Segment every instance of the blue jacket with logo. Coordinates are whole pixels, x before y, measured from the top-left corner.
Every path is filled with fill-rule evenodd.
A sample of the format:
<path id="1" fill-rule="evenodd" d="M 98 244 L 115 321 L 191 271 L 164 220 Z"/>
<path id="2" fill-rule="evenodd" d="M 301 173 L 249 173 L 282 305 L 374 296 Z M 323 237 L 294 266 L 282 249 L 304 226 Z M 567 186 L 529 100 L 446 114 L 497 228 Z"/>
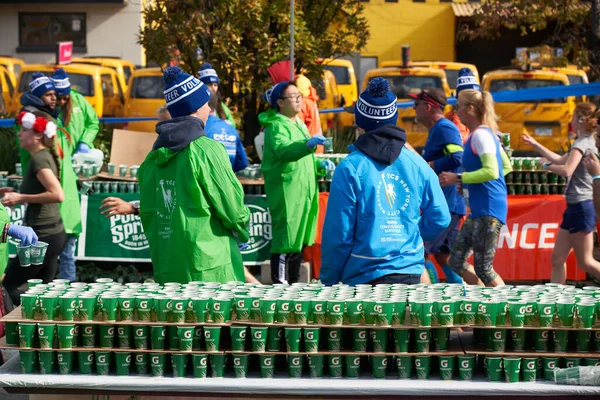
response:
<path id="1" fill-rule="evenodd" d="M 221 143 L 225 146 L 233 168 L 234 172 L 236 172 L 244 169 L 248 166 L 248 162 L 244 147 L 236 129 L 229 123 L 211 114 L 208 118 L 205 129 L 206 136 L 215 140 Z"/>
<path id="2" fill-rule="evenodd" d="M 423 273 L 424 255 L 423 240 L 432 240 L 450 224 L 450 215 L 447 203 L 436 174 L 419 155 L 403 148 L 407 138 L 404 130 L 392 125 L 388 125 L 363 135 L 350 147 L 351 153 L 337 167 L 332 181 L 322 237 L 322 265 L 319 277 L 324 284 L 331 285 L 340 282 L 353 285 L 366 283 L 389 274 L 419 274 Z"/>

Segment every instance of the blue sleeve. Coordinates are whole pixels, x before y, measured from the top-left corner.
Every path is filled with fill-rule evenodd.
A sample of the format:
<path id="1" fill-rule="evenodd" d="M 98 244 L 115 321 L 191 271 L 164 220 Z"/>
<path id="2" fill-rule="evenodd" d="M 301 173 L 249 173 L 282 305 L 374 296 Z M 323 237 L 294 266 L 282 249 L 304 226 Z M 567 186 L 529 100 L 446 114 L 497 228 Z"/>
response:
<path id="1" fill-rule="evenodd" d="M 440 186 L 439 181 L 433 170 L 429 169 L 425 169 L 425 185 L 422 197 L 421 208 L 422 213 L 419 225 L 421 236 L 425 242 L 435 239 L 449 224 L 451 219 L 449 209 L 443 192 Z"/>
<path id="2" fill-rule="evenodd" d="M 236 147 L 236 154 L 235 159 L 233 163 L 233 168 L 234 172 L 236 172 L 245 169 L 248 165 L 248 161 L 244 146 L 240 138 L 237 136 Z"/>
<path id="3" fill-rule="evenodd" d="M 445 154 L 446 148 L 449 144 L 455 145 L 463 147 L 462 139 L 459 131 L 455 124 L 448 120 L 443 120 L 435 126 L 431 133 L 438 139 L 434 141 L 434 149 L 428 154 L 435 154 L 436 157 L 425 158 L 427 162 L 433 161 L 436 174 L 446 171 L 451 171 L 460 166 L 462 162 L 462 152 L 460 152 Z"/>
<path id="4" fill-rule="evenodd" d="M 354 246 L 354 236 L 357 212 L 357 199 L 356 194 L 358 190 L 356 171 L 351 164 L 342 162 L 336 170 L 332 180 L 325 219 L 322 234 L 322 266 L 320 272 L 320 280 L 326 285 L 332 285 L 341 281 L 344 269 Z"/>
<path id="5" fill-rule="evenodd" d="M 434 161 L 434 170 L 438 175 L 442 172 L 447 171 L 451 171 L 461 166 L 462 162 L 463 152 L 449 153 L 443 157 L 439 159 Z"/>

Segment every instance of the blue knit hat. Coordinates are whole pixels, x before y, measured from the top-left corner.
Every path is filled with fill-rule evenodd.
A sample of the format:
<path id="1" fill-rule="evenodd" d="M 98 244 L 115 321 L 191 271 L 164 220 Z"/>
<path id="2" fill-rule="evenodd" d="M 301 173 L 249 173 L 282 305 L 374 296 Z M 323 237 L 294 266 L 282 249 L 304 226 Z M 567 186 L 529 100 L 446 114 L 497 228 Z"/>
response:
<path id="1" fill-rule="evenodd" d="M 219 85 L 220 81 L 215 70 L 210 63 L 203 63 L 200 68 L 198 72 L 199 78 L 204 84 L 217 83 Z"/>
<path id="2" fill-rule="evenodd" d="M 366 90 L 360 94 L 359 98 L 355 106 L 354 112 L 357 126 L 368 132 L 389 124 L 396 124 L 398 115 L 396 103 L 398 98 L 391 92 L 389 82 L 384 78 L 378 77 L 371 80 Z"/>
<path id="3" fill-rule="evenodd" d="M 57 94 L 57 96 L 64 96 L 69 95 L 71 90 L 71 86 L 68 75 L 63 68 L 58 68 L 54 73 L 51 78 L 51 79 L 55 86 Z"/>
<path id="4" fill-rule="evenodd" d="M 34 72 L 32 75 L 32 79 L 29 85 L 32 94 L 36 96 L 36 97 L 40 97 L 47 92 L 52 90 L 56 90 L 55 86 L 51 79 L 45 75 L 39 72 Z"/>
<path id="5" fill-rule="evenodd" d="M 481 88 L 476 79 L 472 71 L 468 68 L 461 68 L 457 79 L 456 96 L 458 96 L 459 92 L 466 89 L 471 89 L 481 91 Z"/>
<path id="6" fill-rule="evenodd" d="M 210 89 L 198 79 L 184 72 L 176 66 L 168 67 L 164 72 L 163 79 L 165 84 L 164 89 L 164 96 L 169 112 L 173 118 L 188 116 L 195 112 L 208 102 L 212 95 Z"/>
<path id="7" fill-rule="evenodd" d="M 278 110 L 279 108 L 277 102 L 281 95 L 285 86 L 291 83 L 289 82 L 281 82 L 268 89 L 265 93 L 264 99 L 275 109 Z"/>

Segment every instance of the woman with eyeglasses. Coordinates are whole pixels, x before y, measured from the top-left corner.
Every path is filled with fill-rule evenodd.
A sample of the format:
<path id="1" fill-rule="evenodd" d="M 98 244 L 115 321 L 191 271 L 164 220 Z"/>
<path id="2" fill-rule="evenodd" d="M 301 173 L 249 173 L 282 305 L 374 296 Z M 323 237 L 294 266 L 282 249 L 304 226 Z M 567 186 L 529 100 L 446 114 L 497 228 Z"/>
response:
<path id="1" fill-rule="evenodd" d="M 78 153 L 87 153 L 93 147 L 93 143 L 99 131 L 99 120 L 92 106 L 82 95 L 72 88 L 67 73 L 61 67 L 54 72 L 51 79 L 55 86 L 57 95 L 57 107 L 59 111 L 58 117 L 69 136 L 63 134 L 59 135 L 59 139 L 66 156 L 61 169 L 61 182 L 65 191 L 65 200 L 61 207 L 67 238 L 67 243 L 60 255 L 60 268 L 59 277 L 71 281 L 76 281 L 75 249 L 78 236 L 82 232 L 79 198 L 76 182 L 77 178 L 71 165 L 71 157 Z"/>
<path id="2" fill-rule="evenodd" d="M 321 135 L 310 136 L 307 127 L 298 117 L 302 107 L 302 96 L 296 86 L 290 82 L 280 82 L 265 93 L 265 99 L 273 108 L 259 115 L 259 121 L 265 129 L 265 139 L 262 166 L 266 193 L 272 221 L 271 268 L 271 278 L 273 283 L 293 283 L 299 280 L 302 257 L 302 249 L 313 244 L 315 240 L 318 212 L 318 196 L 317 175 L 324 175 L 325 170 L 335 170 L 335 165 L 329 160 L 320 161 L 313 156 L 317 146 L 326 143 L 326 138 Z M 286 270 L 289 276 L 286 280 Z"/>

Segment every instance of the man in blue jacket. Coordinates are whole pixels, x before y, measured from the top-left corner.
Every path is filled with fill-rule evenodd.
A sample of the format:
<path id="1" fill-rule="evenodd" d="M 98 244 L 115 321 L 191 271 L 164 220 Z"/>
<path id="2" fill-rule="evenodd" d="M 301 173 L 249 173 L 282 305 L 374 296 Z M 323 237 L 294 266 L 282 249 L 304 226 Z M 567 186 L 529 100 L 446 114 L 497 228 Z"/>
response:
<path id="1" fill-rule="evenodd" d="M 232 165 L 233 171 L 236 172 L 245 169 L 248 165 L 248 159 L 243 144 L 235 127 L 230 124 L 216 115 L 216 111 L 219 104 L 218 96 L 213 96 L 209 101 L 209 106 L 211 110 L 206 125 L 205 130 L 206 136 L 215 140 L 223 144 L 226 149 Z"/>
<path id="2" fill-rule="evenodd" d="M 417 120 L 429 129 L 428 137 L 423 152 L 423 157 L 438 175 L 446 171 L 457 173 L 461 172 L 461 166 L 463 153 L 462 140 L 458 127 L 452 122 L 444 117 L 443 111 L 447 103 L 446 95 L 442 89 L 425 89 L 416 95 L 409 95 L 415 99 L 414 106 Z M 456 185 L 452 185 L 442 188 L 451 214 L 451 221 L 448 227 L 432 241 L 425 243 L 425 253 L 434 256 L 437 262 L 443 269 L 447 282 L 452 283 L 462 283 L 462 278 L 449 267 L 448 263 L 452 246 L 458 235 L 460 220 L 466 213 L 465 201 L 458 191 Z M 426 269 L 435 273 L 436 278 L 435 267 L 431 261 L 427 261 L 425 265 Z"/>
<path id="3" fill-rule="evenodd" d="M 403 148 L 406 142 L 406 132 L 395 125 L 397 120 L 396 97 L 390 90 L 390 84 L 383 78 L 374 78 L 355 104 L 355 116 L 357 125 L 366 131 L 350 147 L 351 152 L 337 167 L 331 186 L 328 205 L 323 229 L 321 281 L 328 286 L 340 282 L 352 285 L 361 284 L 399 283 L 418 284 L 423 271 L 424 257 L 423 240 L 432 240 L 450 224 L 450 213 L 436 174 L 419 155 Z"/>

